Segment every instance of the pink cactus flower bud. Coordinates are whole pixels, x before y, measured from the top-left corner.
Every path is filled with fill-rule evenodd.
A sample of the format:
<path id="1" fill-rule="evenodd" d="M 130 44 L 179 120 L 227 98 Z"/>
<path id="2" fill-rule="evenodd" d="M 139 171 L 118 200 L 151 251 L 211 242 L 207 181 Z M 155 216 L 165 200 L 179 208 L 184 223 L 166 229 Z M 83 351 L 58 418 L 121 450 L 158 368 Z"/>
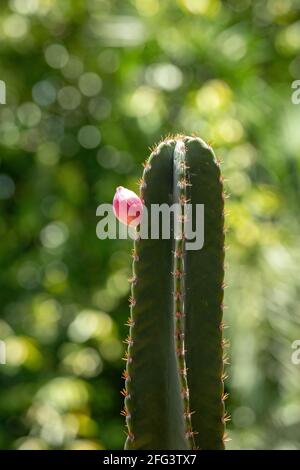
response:
<path id="1" fill-rule="evenodd" d="M 143 205 L 142 201 L 134 192 L 123 187 L 119 186 L 116 191 L 113 201 L 113 208 L 116 218 L 125 224 L 135 227 L 140 223 L 143 211 Z"/>

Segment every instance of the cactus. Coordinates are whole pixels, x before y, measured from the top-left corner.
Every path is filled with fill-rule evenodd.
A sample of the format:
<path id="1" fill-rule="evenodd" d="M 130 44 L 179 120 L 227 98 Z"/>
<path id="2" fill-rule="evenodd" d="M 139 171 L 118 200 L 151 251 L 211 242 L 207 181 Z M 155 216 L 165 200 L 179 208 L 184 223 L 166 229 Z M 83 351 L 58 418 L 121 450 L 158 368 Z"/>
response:
<path id="1" fill-rule="evenodd" d="M 125 398 L 122 414 L 126 417 L 127 435 L 125 449 L 177 450 L 194 449 L 224 449 L 226 416 L 224 411 L 223 358 L 224 342 L 222 338 L 223 323 L 222 319 L 224 266 L 224 196 L 219 164 L 210 146 L 197 137 L 186 137 L 179 135 L 161 142 L 153 151 L 144 165 L 143 177 L 140 181 L 140 196 L 149 213 L 152 204 L 178 204 L 179 210 L 174 216 L 171 239 L 165 239 L 161 230 L 157 239 L 137 237 L 134 243 L 133 260 L 132 290 L 130 299 L 131 311 L 128 323 L 130 329 L 127 340 L 126 367 L 124 372 L 125 386 L 122 392 Z M 188 251 L 185 231 L 187 216 L 185 210 L 188 203 L 195 216 L 196 204 L 204 204 L 204 246 L 200 249 Z M 151 221 L 149 217 L 149 233 L 151 233 Z"/>

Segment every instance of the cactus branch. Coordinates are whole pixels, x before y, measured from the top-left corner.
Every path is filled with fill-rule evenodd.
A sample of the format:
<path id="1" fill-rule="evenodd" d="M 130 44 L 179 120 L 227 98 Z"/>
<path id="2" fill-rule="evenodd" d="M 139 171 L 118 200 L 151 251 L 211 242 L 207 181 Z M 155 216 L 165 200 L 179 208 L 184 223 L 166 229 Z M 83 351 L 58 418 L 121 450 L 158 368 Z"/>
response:
<path id="1" fill-rule="evenodd" d="M 223 339 L 224 254 L 224 193 L 219 164 L 210 146 L 197 137 L 174 136 L 156 146 L 144 166 L 143 176 L 139 182 L 141 199 L 150 214 L 153 204 L 172 206 L 176 203 L 170 239 L 164 238 L 162 226 L 157 239 L 138 237 L 134 241 L 132 277 L 128 280 L 131 284 L 129 331 L 126 341 L 128 351 L 125 355 L 126 367 L 123 375 L 125 386 L 121 393 L 124 397 L 124 408 L 121 413 L 125 418 L 128 432 L 125 449 L 177 450 L 194 449 L 224 449 L 226 440 L 225 425 L 229 418 L 225 411 L 224 403 L 228 395 L 224 391 L 224 364 L 227 360 L 224 351 L 227 343 Z M 204 205 L 204 244 L 201 249 L 189 250 L 187 243 L 189 217 L 194 221 L 199 203 Z M 152 218 L 147 229 L 151 234 Z"/>

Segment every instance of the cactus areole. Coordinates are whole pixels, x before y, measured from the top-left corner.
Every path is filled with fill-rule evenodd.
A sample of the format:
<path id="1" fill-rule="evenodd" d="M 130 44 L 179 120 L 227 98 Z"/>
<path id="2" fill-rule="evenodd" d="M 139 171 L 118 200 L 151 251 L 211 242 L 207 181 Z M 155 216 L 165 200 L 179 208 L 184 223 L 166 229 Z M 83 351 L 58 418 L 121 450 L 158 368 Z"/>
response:
<path id="1" fill-rule="evenodd" d="M 173 221 L 172 236 L 167 239 L 160 234 L 156 239 L 137 238 L 134 243 L 133 260 L 132 290 L 130 300 L 129 334 L 127 338 L 126 367 L 124 372 L 125 386 L 122 392 L 125 398 L 123 414 L 126 420 L 127 434 L 125 449 L 132 450 L 144 449 L 149 450 L 224 449 L 225 434 L 224 385 L 223 327 L 224 235 L 224 196 L 219 164 L 210 146 L 199 138 L 180 136 L 162 141 L 153 151 L 144 165 L 143 177 L 140 182 L 140 198 L 150 213 L 152 204 L 178 204 L 181 209 Z M 204 244 L 200 250 L 186 250 L 184 207 L 189 203 L 194 213 L 198 204 L 204 205 Z M 176 236 L 178 225 L 182 229 L 181 236 Z M 139 203 L 131 194 L 133 204 Z"/>

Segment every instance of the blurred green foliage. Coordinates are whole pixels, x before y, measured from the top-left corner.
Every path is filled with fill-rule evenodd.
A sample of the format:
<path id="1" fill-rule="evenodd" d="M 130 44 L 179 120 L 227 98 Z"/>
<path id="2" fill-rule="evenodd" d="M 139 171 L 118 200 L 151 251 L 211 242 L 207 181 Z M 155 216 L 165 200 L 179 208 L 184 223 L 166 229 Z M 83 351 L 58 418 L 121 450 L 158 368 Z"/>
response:
<path id="1" fill-rule="evenodd" d="M 123 402 L 120 395 L 123 345 L 126 329 L 123 325 L 128 315 L 128 278 L 130 274 L 130 242 L 96 239 L 96 207 L 103 202 L 110 202 L 118 184 L 137 190 L 136 181 L 149 146 L 169 132 L 195 133 L 212 143 L 222 160 L 227 189 L 231 196 L 227 203 L 227 282 L 225 319 L 230 328 L 225 332 L 231 343 L 227 387 L 230 396 L 228 407 L 233 419 L 229 425 L 230 448 L 300 448 L 300 367 L 291 363 L 291 343 L 300 337 L 299 223 L 300 165 L 300 107 L 291 103 L 291 82 L 300 78 L 300 6 L 298 0 L 227 0 L 12 0 L 1 2 L 0 25 L 1 78 L 7 85 L 7 105 L 0 105 L 0 266 L 1 304 L 0 337 L 7 344 L 7 365 L 0 365 L 0 448 L 43 449 L 117 449 L 124 445 L 124 422 L 119 413 Z"/>

